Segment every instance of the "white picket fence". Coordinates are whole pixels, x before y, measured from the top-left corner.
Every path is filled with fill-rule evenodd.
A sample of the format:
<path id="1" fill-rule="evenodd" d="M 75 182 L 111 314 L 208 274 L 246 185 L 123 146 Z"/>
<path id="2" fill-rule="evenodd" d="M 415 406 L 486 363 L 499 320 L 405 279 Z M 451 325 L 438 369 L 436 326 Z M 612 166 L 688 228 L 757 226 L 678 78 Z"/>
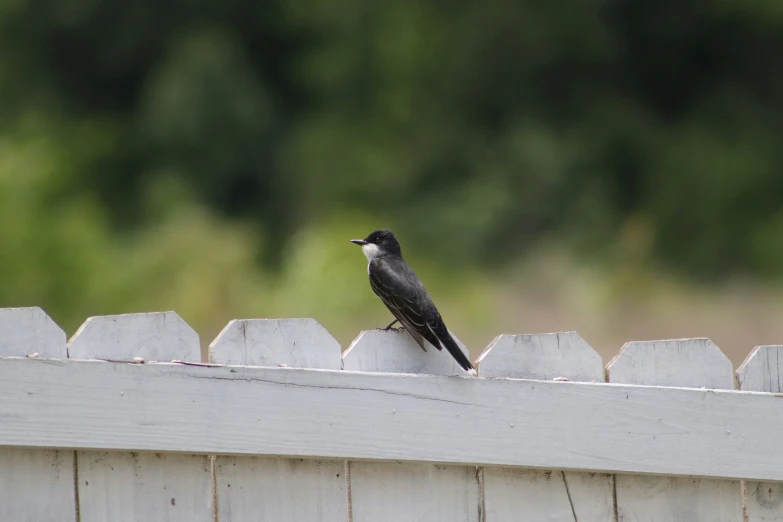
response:
<path id="1" fill-rule="evenodd" d="M 605 370 L 596 352 L 575 332 L 498 336 L 479 358 L 477 379 L 465 375 L 445 352 L 422 351 L 405 332 L 364 331 L 346 351 L 314 319 L 232 320 L 210 346 L 210 364 L 200 364 L 199 336 L 174 312 L 91 317 L 71 339 L 39 308 L 0 309 L 0 521 L 5 522 L 216 522 L 243 521 L 312 522 L 699 521 L 783 521 L 783 346 L 757 346 L 737 371 L 708 338 L 627 343 Z"/>

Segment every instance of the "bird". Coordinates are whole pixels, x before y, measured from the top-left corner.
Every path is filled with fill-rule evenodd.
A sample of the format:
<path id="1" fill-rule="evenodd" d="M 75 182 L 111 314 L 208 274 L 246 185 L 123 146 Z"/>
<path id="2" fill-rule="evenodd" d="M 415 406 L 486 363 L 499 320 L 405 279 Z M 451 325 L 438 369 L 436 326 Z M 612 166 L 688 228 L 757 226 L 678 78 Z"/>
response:
<path id="1" fill-rule="evenodd" d="M 396 319 L 382 330 L 388 330 L 399 321 L 422 349 L 427 352 L 424 339 L 441 351 L 444 346 L 462 369 L 472 375 L 477 375 L 474 367 L 455 341 L 420 279 L 403 259 L 400 243 L 389 229 L 378 229 L 369 234 L 365 239 L 352 239 L 351 242 L 360 246 L 368 261 L 368 275 L 372 290 L 382 301 Z"/>

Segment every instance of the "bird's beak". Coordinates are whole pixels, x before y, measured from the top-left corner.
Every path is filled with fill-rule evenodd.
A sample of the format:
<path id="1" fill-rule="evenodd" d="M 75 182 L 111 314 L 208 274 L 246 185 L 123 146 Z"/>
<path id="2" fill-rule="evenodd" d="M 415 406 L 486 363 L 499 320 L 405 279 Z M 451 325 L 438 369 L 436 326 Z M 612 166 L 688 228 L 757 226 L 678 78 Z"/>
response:
<path id="1" fill-rule="evenodd" d="M 366 244 L 368 243 L 364 240 L 358 239 L 351 239 L 353 240 L 349 240 L 353 243 L 361 246 Z"/>

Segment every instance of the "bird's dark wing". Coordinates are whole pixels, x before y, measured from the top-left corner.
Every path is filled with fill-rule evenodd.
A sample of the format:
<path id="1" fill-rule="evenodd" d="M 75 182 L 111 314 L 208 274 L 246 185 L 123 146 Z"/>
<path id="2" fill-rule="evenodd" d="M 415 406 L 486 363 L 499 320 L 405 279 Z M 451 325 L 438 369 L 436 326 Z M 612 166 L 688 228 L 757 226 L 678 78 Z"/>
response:
<path id="1" fill-rule="evenodd" d="M 424 338 L 439 350 L 445 347 L 464 370 L 474 369 L 470 362 L 451 336 L 439 313 L 420 280 L 401 258 L 389 260 L 380 258 L 372 261 L 369 267 L 369 277 L 372 288 L 392 313 L 406 328 L 413 337 L 419 336 Z M 420 339 L 416 339 L 422 348 L 425 348 Z"/>
<path id="2" fill-rule="evenodd" d="M 429 334 L 425 320 L 418 309 L 412 289 L 391 271 L 392 267 L 387 264 L 376 259 L 370 263 L 369 276 L 371 286 L 374 293 L 379 297 L 389 310 L 402 324 L 424 351 L 427 351 L 423 341 L 424 333 Z M 428 338 L 426 339 L 440 350 L 440 346 Z"/>

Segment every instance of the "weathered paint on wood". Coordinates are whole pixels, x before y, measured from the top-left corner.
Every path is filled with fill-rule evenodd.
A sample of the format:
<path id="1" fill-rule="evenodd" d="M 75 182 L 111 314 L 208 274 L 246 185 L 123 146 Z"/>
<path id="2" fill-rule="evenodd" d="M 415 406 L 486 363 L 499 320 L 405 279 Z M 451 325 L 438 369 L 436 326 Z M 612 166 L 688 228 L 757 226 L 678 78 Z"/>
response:
<path id="1" fill-rule="evenodd" d="M 607 474 L 594 474 L 556 471 L 541 471 L 488 467 L 484 471 L 484 495 L 487 520 L 494 522 L 518 521 L 522 512 L 527 520 L 566 521 L 581 520 L 590 521 L 609 521 L 614 517 L 612 476 Z M 603 381 L 604 373 L 600 356 L 575 332 L 531 335 L 500 335 L 479 357 L 479 378 L 506 377 L 540 379 L 564 378 L 573 381 Z"/>
<path id="2" fill-rule="evenodd" d="M 0 448 L 0 520 L 25 522 L 74 521 L 76 514 L 74 488 L 74 452 L 40 449 Z M 0 356 L 12 356 L 23 357 L 36 354 L 44 358 L 66 358 L 66 336 L 62 329 L 38 307 L 27 308 L 10 308 L 0 309 Z M 0 403 L 6 400 L 7 395 L 0 393 Z M 4 418 L 0 415 L 0 423 L 5 422 Z"/>
<path id="3" fill-rule="evenodd" d="M 721 389 L 734 389 L 733 369 L 730 361 L 710 339 L 703 338 L 648 341 L 637 341 L 626 343 L 607 367 L 608 382 L 661 386 L 670 386 Z"/>
<path id="4" fill-rule="evenodd" d="M 477 522 L 479 515 L 478 501 L 479 493 L 475 467 L 422 464 L 408 464 L 351 462 L 351 492 L 353 511 L 353 522 L 395 522 L 400 521 L 423 522 L 438 521 L 461 522 Z"/>
<path id="5" fill-rule="evenodd" d="M 783 381 L 783 346 L 757 346 L 737 370 L 737 379 L 740 390 L 776 393 L 783 392 L 781 385 Z M 747 522 L 778 522 L 783 520 L 783 483 L 750 481 L 745 483 L 746 499 Z"/>
<path id="6" fill-rule="evenodd" d="M 36 354 L 43 358 L 66 358 L 66 336 L 63 330 L 39 307 L 30 307 L 28 308 L 0 308 L 0 356 L 12 356 L 23 357 Z"/>
<path id="7" fill-rule="evenodd" d="M 572 381 L 593 382 L 604 382 L 604 372 L 602 359 L 576 331 L 528 335 L 501 335 L 495 338 L 478 359 L 479 371 L 482 378 L 501 377 L 547 380 L 562 377 Z"/>
<path id="8" fill-rule="evenodd" d="M 230 321 L 210 346 L 210 362 L 217 364 L 256 366 L 286 366 L 294 368 L 311 368 L 339 370 L 341 349 L 339 344 L 320 323 L 310 318 L 303 319 L 250 319 Z"/>
<path id="9" fill-rule="evenodd" d="M 765 345 L 754 348 L 737 370 L 737 378 L 739 389 L 746 391 L 755 391 L 773 393 L 783 393 L 783 346 L 777 345 Z"/>
<path id="10" fill-rule="evenodd" d="M 379 329 L 364 331 L 356 338 L 343 355 L 343 369 L 349 371 L 386 372 L 462 376 L 466 374 L 446 350 L 439 350 L 426 342 L 426 353 L 403 328 L 384 331 Z M 465 354 L 469 356 L 468 349 L 454 336 L 457 343 Z"/>
<path id="11" fill-rule="evenodd" d="M 736 481 L 687 477 L 748 478 L 745 513 L 749 522 L 783 520 L 783 457 L 778 449 L 783 420 L 781 394 L 783 346 L 758 346 L 736 373 L 737 392 L 729 391 L 733 385 L 729 362 L 708 339 L 628 343 L 606 371 L 613 385 L 587 384 L 601 379 L 599 357 L 573 332 L 535 336 L 499 336 L 480 358 L 480 379 L 469 379 L 445 352 L 424 352 L 403 332 L 366 331 L 344 355 L 342 372 L 338 345 L 315 320 L 235 320 L 210 347 L 223 362 L 257 367 L 213 367 L 150 363 L 171 360 L 199 361 L 198 336 L 175 314 L 136 314 L 90 319 L 70 342 L 73 357 L 117 361 L 146 360 L 147 365 L 66 360 L 65 333 L 38 308 L 0 310 L 0 520 L 27 521 L 124 520 L 213 521 L 209 458 L 191 453 L 223 453 L 217 460 L 217 497 L 223 500 L 214 514 L 223 522 L 248 519 L 301 520 L 482 520 L 475 465 L 488 465 L 483 474 L 487 520 L 612 520 L 612 476 L 574 470 L 618 471 L 616 504 L 620 521 L 740 520 L 743 511 Z M 77 470 L 81 511 L 77 513 L 73 472 Z M 341 459 L 352 459 L 350 484 Z M 368 374 L 360 372 L 414 373 L 419 375 Z M 684 475 L 679 478 L 638 473 Z"/>
<path id="12" fill-rule="evenodd" d="M 486 520 L 494 522 L 527 520 L 561 522 L 586 521 L 609 522 L 614 520 L 612 476 L 605 474 L 579 473 L 556 471 L 524 470 L 509 468 L 488 467 L 484 469 L 485 507 L 487 514 Z"/>
<path id="13" fill-rule="evenodd" d="M 207 367 L 173 364 L 134 364 L 87 361 L 0 358 L 0 446 L 54 447 L 103 450 L 114 449 L 354 459 L 392 460 L 594 471 L 651 473 L 783 481 L 783 461 L 777 435 L 783 431 L 783 401 L 771 394 L 701 389 L 457 377 L 253 367 Z"/>
<path id="14" fill-rule="evenodd" d="M 212 501 L 209 459 L 206 455 L 191 455 L 79 451 L 77 455 L 80 522 L 167 520 L 171 522 L 207 522 L 212 520 Z M 146 361 L 183 360 L 197 362 L 201 359 L 198 335 L 177 314 L 166 312 L 98 317 L 89 318 L 69 343 L 70 356 L 82 359 L 104 359 L 114 361 L 131 361 L 140 356 Z M 100 399 L 105 407 L 120 406 L 138 389 L 138 384 L 126 383 Z M 157 407 L 154 397 L 150 397 L 150 402 L 139 406 L 143 410 L 151 410 Z M 81 422 L 92 417 L 79 417 Z M 100 365 L 113 363 L 94 363 Z"/>
<path id="15" fill-rule="evenodd" d="M 200 362 L 200 353 L 199 336 L 187 323 L 174 312 L 158 312 L 91 317 L 87 319 L 68 343 L 69 357 L 73 359 L 100 359 L 116 361 L 131 361 L 135 358 L 141 358 L 145 361 L 158 361 L 165 362 L 176 360 Z"/>
<path id="16" fill-rule="evenodd" d="M 347 493 L 344 463 L 340 461 L 326 461 L 294 459 L 243 457 L 218 457 L 216 470 L 219 517 L 220 522 L 234 521 L 239 522 L 250 520 L 347 522 Z"/>
<path id="17" fill-rule="evenodd" d="M 743 519 L 740 482 L 686 478 L 616 475 L 616 490 L 619 521 L 648 522 L 678 522 L 686 520 L 708 520 L 712 522 L 739 522 Z M 704 387 L 718 389 L 733 389 L 733 374 L 730 362 L 709 339 L 681 339 L 674 340 L 627 343 L 608 367 L 609 382 L 671 386 Z M 658 419 L 660 425 L 665 428 L 655 437 L 668 444 L 677 444 L 677 433 L 684 428 L 669 412 L 662 411 Z M 716 434 L 722 431 L 726 440 L 733 438 L 733 426 L 714 424 Z M 662 457 L 658 451 L 648 451 L 646 458 L 650 460 Z M 709 451 L 722 451 L 710 445 L 712 441 L 704 439 L 703 443 Z"/>
<path id="18" fill-rule="evenodd" d="M 80 521 L 116 521 L 143 522 L 163 519 L 168 522 L 212 522 L 211 493 L 211 480 L 208 459 L 202 456 L 153 453 L 103 452 L 78 452 Z"/>
<path id="19" fill-rule="evenodd" d="M 739 482 L 735 481 L 624 475 L 617 475 L 617 497 L 619 522 L 677 522 L 686 521 L 742 522 L 742 508 Z"/>
<path id="20" fill-rule="evenodd" d="M 344 462 L 340 460 L 314 460 L 217 456 L 216 462 L 216 481 L 219 521 L 224 522 L 254 520 L 294 520 L 326 522 L 347 521 L 348 499 Z M 210 346 L 210 362 L 254 366 L 280 366 L 339 370 L 341 348 L 321 324 L 312 319 L 251 320 L 231 321 Z M 298 431 L 308 432 L 308 414 L 296 420 L 300 425 Z M 272 429 L 266 418 L 258 417 L 257 424 Z M 273 396 L 257 398 L 262 401 L 274 400 Z"/>
<path id="21" fill-rule="evenodd" d="M 354 522 L 395 521 L 399 520 L 416 521 L 447 520 L 457 522 L 477 522 L 479 514 L 479 496 L 476 466 L 442 466 L 431 464 L 350 462 L 351 503 Z M 373 330 L 362 332 L 343 356 L 345 368 L 369 372 L 424 373 L 431 371 L 440 375 L 466 375 L 447 351 L 439 351 L 430 345 L 426 352 L 403 330 Z M 449 436 L 459 441 L 460 433 L 454 433 Z"/>
<path id="22" fill-rule="evenodd" d="M 76 522 L 74 486 L 74 452 L 70 450 L 60 451 L 14 448 L 1 448 L 0 453 L 0 520 L 19 522 Z"/>

